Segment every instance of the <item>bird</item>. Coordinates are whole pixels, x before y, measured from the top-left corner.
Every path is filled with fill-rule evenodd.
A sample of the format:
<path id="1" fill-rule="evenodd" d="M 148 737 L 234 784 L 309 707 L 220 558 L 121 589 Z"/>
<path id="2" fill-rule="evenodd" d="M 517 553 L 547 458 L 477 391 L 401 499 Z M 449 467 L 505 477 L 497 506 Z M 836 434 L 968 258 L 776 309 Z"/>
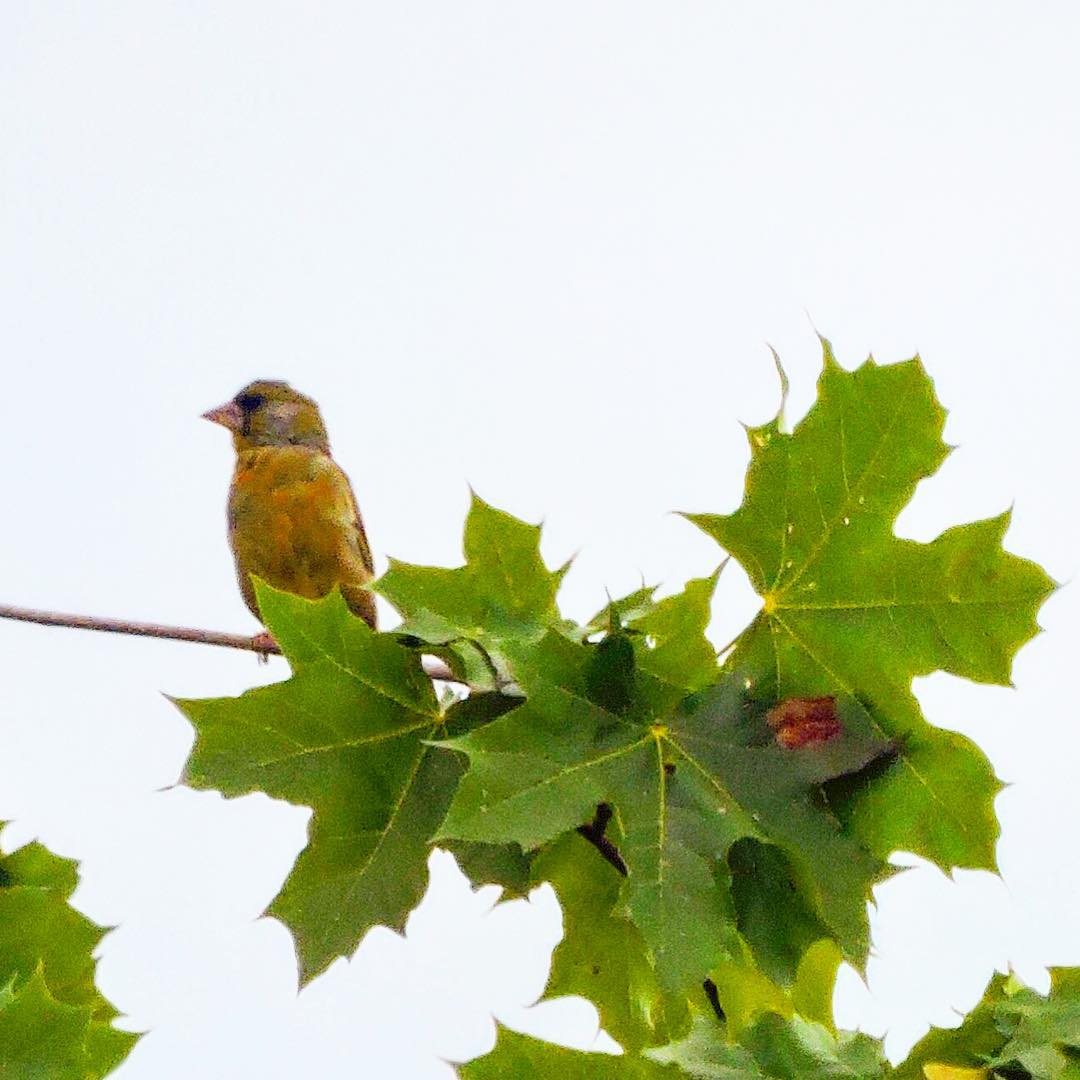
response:
<path id="1" fill-rule="evenodd" d="M 281 381 L 260 378 L 248 384 L 229 401 L 204 413 L 202 417 L 231 431 L 236 460 L 227 503 L 228 536 L 242 596 L 248 608 L 261 620 L 252 574 L 277 589 L 310 599 L 320 599 L 338 587 L 349 609 L 374 629 L 378 628 L 374 596 L 367 586 L 375 575 L 371 551 L 350 481 L 331 455 L 326 429 L 317 402 Z M 266 632 L 255 637 L 265 647 L 273 644 L 272 636 Z"/>

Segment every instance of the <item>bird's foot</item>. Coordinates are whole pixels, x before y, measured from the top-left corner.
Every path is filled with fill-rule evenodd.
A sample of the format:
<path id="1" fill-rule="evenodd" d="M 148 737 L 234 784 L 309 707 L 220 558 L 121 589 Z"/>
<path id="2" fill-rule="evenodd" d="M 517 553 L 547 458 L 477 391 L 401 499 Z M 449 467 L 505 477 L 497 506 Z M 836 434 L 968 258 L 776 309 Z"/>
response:
<path id="1" fill-rule="evenodd" d="M 271 632 L 263 630 L 254 635 L 252 639 L 253 647 L 257 654 L 260 663 L 266 663 L 271 652 L 279 652 L 279 647 Z"/>

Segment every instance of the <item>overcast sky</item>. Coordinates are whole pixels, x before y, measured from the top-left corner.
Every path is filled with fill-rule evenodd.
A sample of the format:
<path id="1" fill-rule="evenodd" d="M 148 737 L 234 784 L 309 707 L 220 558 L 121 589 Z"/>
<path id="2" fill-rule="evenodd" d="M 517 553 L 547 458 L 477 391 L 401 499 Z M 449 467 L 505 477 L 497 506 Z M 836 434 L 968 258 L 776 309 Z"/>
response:
<path id="1" fill-rule="evenodd" d="M 549 562 L 580 552 L 561 599 L 578 618 L 644 578 L 673 590 L 716 567 L 720 549 L 669 510 L 729 511 L 740 501 L 747 449 L 740 424 L 772 416 L 779 394 L 766 340 L 780 351 L 792 379 L 791 418 L 808 407 L 821 357 L 809 320 L 832 339 L 842 364 L 922 356 L 950 413 L 946 439 L 961 446 L 900 519 L 901 534 L 919 539 L 1016 503 L 1007 545 L 1067 581 L 1080 563 L 1076 436 L 1080 252 L 1080 11 L 1074 3 L 644 3 L 627 0 L 168 3 L 41 1 L 0 6 L 0 323 L 7 457 L 0 602 L 240 631 L 256 629 L 235 588 L 222 508 L 233 459 L 226 435 L 198 418 L 255 376 L 286 378 L 322 403 L 336 455 L 353 478 L 377 557 L 456 565 L 469 483 L 490 502 L 545 525 Z M 492 893 L 471 894 L 447 856 L 435 856 L 436 885 L 405 939 L 380 929 L 297 998 L 291 943 L 280 924 L 258 919 L 303 844 L 308 811 L 256 796 L 231 801 L 173 788 L 192 740 L 191 728 L 159 692 L 206 697 L 285 677 L 284 663 L 212 648 L 0 623 L 3 679 L 0 802 L 7 848 L 35 836 L 83 864 L 78 907 L 116 930 L 101 946 L 100 983 L 135 1028 L 151 1030 L 116 1076 L 123 1080 L 368 1075 L 435 1080 L 492 1044 L 491 1015 L 579 1046 L 594 1044 L 596 1012 L 578 1001 L 522 1010 L 540 993 L 561 924 L 551 892 L 491 912 Z M 1018 657 L 1014 691 L 933 676 L 916 687 L 930 720 L 976 737 L 1010 786 L 1000 798 L 1002 877 L 914 868 L 879 889 L 868 989 L 846 974 L 837 997 L 840 1022 L 889 1036 L 892 1053 L 973 1003 L 996 965 L 1043 984 L 1043 964 L 1080 964 L 1076 672 L 1080 606 L 1072 585 L 1045 605 L 1042 635 Z M 756 609 L 743 572 L 730 567 L 718 588 L 714 639 L 725 642 Z"/>

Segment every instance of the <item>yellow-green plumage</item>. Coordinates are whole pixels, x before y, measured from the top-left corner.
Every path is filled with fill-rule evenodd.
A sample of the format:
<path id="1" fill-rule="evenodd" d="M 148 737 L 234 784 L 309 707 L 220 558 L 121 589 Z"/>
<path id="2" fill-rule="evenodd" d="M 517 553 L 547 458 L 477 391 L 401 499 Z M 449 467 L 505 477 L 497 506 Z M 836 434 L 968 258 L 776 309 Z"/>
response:
<path id="1" fill-rule="evenodd" d="M 373 595 L 366 587 L 373 577 L 373 562 L 349 480 L 331 456 L 323 421 L 316 404 L 284 383 L 259 380 L 242 389 L 231 402 L 205 415 L 232 430 L 237 460 L 228 500 L 229 539 L 243 596 L 252 613 L 259 615 L 251 574 L 282 590 L 315 600 L 339 587 L 350 609 L 374 627 L 376 619 Z"/>

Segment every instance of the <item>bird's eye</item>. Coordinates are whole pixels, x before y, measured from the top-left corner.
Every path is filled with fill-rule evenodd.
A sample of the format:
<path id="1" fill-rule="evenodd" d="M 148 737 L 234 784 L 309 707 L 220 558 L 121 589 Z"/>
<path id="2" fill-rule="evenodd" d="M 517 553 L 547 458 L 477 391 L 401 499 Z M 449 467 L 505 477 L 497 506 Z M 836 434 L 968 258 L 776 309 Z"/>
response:
<path id="1" fill-rule="evenodd" d="M 245 393 L 237 396 L 235 400 L 236 403 L 244 413 L 249 414 L 259 408 L 265 403 L 265 399 L 264 395 L 256 393 Z"/>

